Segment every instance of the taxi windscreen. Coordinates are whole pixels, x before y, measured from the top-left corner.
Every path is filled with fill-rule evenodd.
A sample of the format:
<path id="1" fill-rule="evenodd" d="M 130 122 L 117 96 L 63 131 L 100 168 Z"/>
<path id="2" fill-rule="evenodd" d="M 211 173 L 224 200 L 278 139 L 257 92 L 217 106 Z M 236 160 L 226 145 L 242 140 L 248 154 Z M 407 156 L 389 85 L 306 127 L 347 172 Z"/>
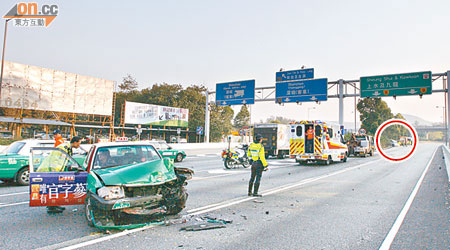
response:
<path id="1" fill-rule="evenodd" d="M 102 147 L 97 150 L 96 155 L 94 161 L 94 169 L 105 168 L 128 165 L 145 162 L 157 160 L 161 159 L 159 155 L 153 147 L 148 145 L 129 145 L 125 146 L 120 146 Z"/>

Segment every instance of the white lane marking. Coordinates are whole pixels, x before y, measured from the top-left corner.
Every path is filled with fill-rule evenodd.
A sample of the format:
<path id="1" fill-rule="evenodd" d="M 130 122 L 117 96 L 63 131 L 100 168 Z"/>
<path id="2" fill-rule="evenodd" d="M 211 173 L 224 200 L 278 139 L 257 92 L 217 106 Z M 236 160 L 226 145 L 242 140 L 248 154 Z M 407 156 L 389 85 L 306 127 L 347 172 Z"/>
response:
<path id="1" fill-rule="evenodd" d="M 283 164 L 285 165 L 275 166 L 271 167 L 270 164 L 268 168 L 269 170 L 274 169 L 284 168 L 289 167 L 296 167 L 296 164 L 287 165 Z"/>
<path id="2" fill-rule="evenodd" d="M 203 210 L 198 211 L 193 213 L 188 214 L 191 215 L 197 215 L 205 213 L 216 210 L 234 205 L 248 201 L 258 198 L 256 197 L 248 197 L 246 198 L 245 198 L 232 202 L 227 201 L 226 204 L 221 204 L 225 202 L 220 203 L 221 205 L 210 207 L 212 208 L 207 208 Z"/>
<path id="3" fill-rule="evenodd" d="M 205 213 L 248 201 L 258 198 L 256 197 L 247 197 L 243 198 L 239 197 L 234 199 L 233 199 L 214 204 L 209 205 L 187 211 L 189 215 L 196 215 Z M 151 228 L 155 227 L 155 225 L 151 225 L 145 227 L 128 230 L 115 234 L 84 242 L 80 243 L 67 247 L 60 249 L 63 250 L 71 250 L 80 248 L 123 236 L 133 233 L 142 231 Z M 381 161 L 382 160 L 377 160 L 342 170 L 338 171 L 334 173 L 324 175 L 316 178 L 312 178 L 302 181 L 299 183 L 293 184 L 279 188 L 276 188 L 271 191 L 267 192 L 263 192 L 263 195 L 267 195 L 276 193 L 291 188 L 322 179 L 328 177 L 349 171 L 360 167 Z"/>
<path id="4" fill-rule="evenodd" d="M 1 194 L 0 197 L 9 196 L 16 195 L 25 194 L 29 194 L 28 190 L 27 192 L 21 192 L 15 193 L 5 194 Z"/>
<path id="5" fill-rule="evenodd" d="M 231 171 L 223 169 L 216 169 L 212 170 L 208 170 L 208 173 L 213 174 L 231 173 L 248 173 L 249 170 L 245 171 L 239 170 L 235 171 Z"/>
<path id="6" fill-rule="evenodd" d="M 213 207 L 223 204 L 227 203 L 234 200 L 239 200 L 243 198 L 239 197 L 238 198 L 230 200 L 223 202 L 212 204 L 197 208 L 192 209 L 187 211 L 188 214 L 194 213 L 194 212 Z"/>
<path id="7" fill-rule="evenodd" d="M 18 205 L 27 204 L 29 203 L 29 201 L 25 201 L 25 202 L 12 203 L 8 204 L 0 205 L 0 208 L 5 207 Z"/>
<path id="8" fill-rule="evenodd" d="M 228 174 L 217 175 L 213 176 L 201 177 L 194 177 L 190 180 L 192 181 L 195 181 L 208 179 L 220 177 L 233 175 L 232 173 L 228 173 Z"/>
<path id="9" fill-rule="evenodd" d="M 241 171 L 242 172 L 237 171 L 222 169 L 214 169 L 210 170 L 195 170 L 195 173 L 203 172 L 214 173 L 222 173 L 223 170 L 223 173 L 228 172 L 226 173 L 231 173 L 235 172 L 240 173 L 244 173 Z M 281 164 L 278 166 L 271 167 L 272 165 L 276 165 L 274 164 L 269 164 L 269 170 L 272 169 L 277 169 L 287 167 L 294 167 L 298 165 L 297 163 L 289 162 L 290 163 Z M 249 172 L 251 168 L 249 167 L 247 168 L 242 168 L 242 170 L 248 169 Z M 247 173 L 246 171 L 245 173 Z"/>
<path id="10" fill-rule="evenodd" d="M 119 233 L 118 233 L 92 240 L 77 244 L 67 247 L 59 249 L 61 250 L 71 250 L 80 248 L 84 247 L 98 243 L 102 242 L 106 240 L 109 240 L 123 236 L 133 233 L 138 232 L 151 228 L 155 227 L 157 225 L 148 225 L 150 226 L 145 226 L 141 228 L 139 228 L 128 230 L 123 231 Z"/>
<path id="11" fill-rule="evenodd" d="M 327 174 L 321 176 L 300 181 L 301 182 L 286 185 L 272 189 L 268 191 L 265 191 L 261 193 L 264 196 L 270 195 L 290 189 L 303 185 L 323 179 L 329 177 L 336 175 L 355 169 L 371 164 L 375 163 L 382 160 L 374 161 L 352 167 L 337 171 L 333 173 Z M 187 212 L 194 212 L 188 215 L 197 215 L 216 210 L 227 207 L 247 201 L 252 200 L 258 197 L 247 197 L 245 198 L 239 198 L 218 203 L 209 205 L 201 208 L 201 210 L 197 209 L 192 209 Z"/>
<path id="12" fill-rule="evenodd" d="M 291 165 L 300 166 L 299 163 L 298 163 L 294 161 L 281 161 L 279 162 L 268 162 L 269 168 L 272 165 Z"/>
<path id="13" fill-rule="evenodd" d="M 313 182 L 318 181 L 318 180 L 333 176 L 349 171 L 355 169 L 371 164 L 381 161 L 381 159 L 378 160 L 374 161 L 373 161 L 347 168 L 331 173 L 323 175 L 318 177 L 310 178 L 303 180 L 297 183 L 285 185 L 285 186 L 275 188 L 271 190 L 268 190 L 264 192 L 261 193 L 264 195 L 269 195 L 277 193 L 286 190 Z"/>
<path id="14" fill-rule="evenodd" d="M 197 155 L 190 155 L 186 157 L 192 158 L 207 157 L 211 157 L 209 158 L 219 156 L 222 154 L 199 154 Z"/>
<path id="15" fill-rule="evenodd" d="M 391 229 L 382 244 L 379 250 L 386 250 L 390 249 L 390 247 L 398 232 L 411 206 L 411 205 L 415 198 L 426 174 L 439 147 L 434 151 L 434 152 L 426 167 L 414 188 L 403 208 L 394 223 Z"/>

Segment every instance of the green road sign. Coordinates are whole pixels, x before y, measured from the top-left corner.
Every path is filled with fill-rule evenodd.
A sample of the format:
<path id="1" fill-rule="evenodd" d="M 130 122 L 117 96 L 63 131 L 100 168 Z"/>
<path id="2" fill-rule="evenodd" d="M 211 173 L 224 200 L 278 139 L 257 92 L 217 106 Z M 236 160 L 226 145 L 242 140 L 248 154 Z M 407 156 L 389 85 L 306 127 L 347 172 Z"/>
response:
<path id="1" fill-rule="evenodd" d="M 363 77 L 360 78 L 361 88 L 361 97 L 376 97 L 395 96 L 414 95 L 418 95 L 431 94 L 432 88 L 432 82 L 431 71 L 422 72 L 399 74 L 377 76 Z"/>

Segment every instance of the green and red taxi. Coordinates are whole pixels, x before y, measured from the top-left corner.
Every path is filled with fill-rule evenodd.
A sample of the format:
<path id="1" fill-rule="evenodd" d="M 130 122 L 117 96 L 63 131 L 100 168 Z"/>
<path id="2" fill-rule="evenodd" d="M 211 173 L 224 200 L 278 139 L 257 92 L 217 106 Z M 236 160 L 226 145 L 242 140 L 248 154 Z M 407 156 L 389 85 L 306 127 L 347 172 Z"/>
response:
<path id="1" fill-rule="evenodd" d="M 140 220 L 156 214 L 177 214 L 184 208 L 187 197 L 185 186 L 187 180 L 192 177 L 193 171 L 189 169 L 175 167 L 172 160 L 163 158 L 154 147 L 147 142 L 110 142 L 94 144 L 81 165 L 62 150 L 55 148 L 33 148 L 30 159 L 30 207 L 48 206 L 85 205 L 86 218 L 89 225 L 102 229 L 127 229 L 148 224 Z M 39 169 L 49 169 L 46 164 L 51 163 L 55 157 L 59 157 L 58 161 L 65 170 L 61 172 L 43 172 Z M 127 220 L 128 216 L 138 216 L 139 220 L 135 223 Z"/>
<path id="2" fill-rule="evenodd" d="M 175 162 L 179 162 L 184 161 L 182 160 L 186 158 L 186 153 L 182 150 L 175 149 L 170 146 L 164 141 L 149 141 L 149 143 L 155 147 L 162 156 L 164 158 L 168 158 L 174 160 Z"/>
<path id="3" fill-rule="evenodd" d="M 54 140 L 42 140 L 28 139 L 14 142 L 1 152 L 0 153 L 0 180 L 7 182 L 11 181 L 16 182 L 21 185 L 29 185 L 29 159 L 30 151 L 32 147 L 54 147 Z M 79 163 L 83 162 L 87 151 L 81 150 L 74 152 L 74 159 Z"/>

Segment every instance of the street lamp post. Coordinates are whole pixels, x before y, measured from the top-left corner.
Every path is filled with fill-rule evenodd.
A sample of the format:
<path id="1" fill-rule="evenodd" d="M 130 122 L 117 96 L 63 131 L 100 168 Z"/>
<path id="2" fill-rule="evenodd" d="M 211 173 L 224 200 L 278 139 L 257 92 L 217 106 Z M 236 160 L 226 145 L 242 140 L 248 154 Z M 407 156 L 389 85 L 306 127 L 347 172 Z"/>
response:
<path id="1" fill-rule="evenodd" d="M 307 115 L 308 118 L 308 122 L 309 120 L 309 111 L 315 109 L 315 107 L 311 107 L 307 108 L 308 113 L 307 111 L 308 117 Z"/>
<path id="2" fill-rule="evenodd" d="M 5 24 L 4 39 L 3 43 L 2 60 L 1 65 L 0 82 L 0 103 L 1 101 L 1 92 L 3 80 L 3 72 L 4 66 L 5 48 L 6 43 L 7 27 L 8 21 L 12 20 L 11 19 L 7 19 L 6 21 L 5 19 Z"/>
<path id="3" fill-rule="evenodd" d="M 356 110 L 354 111 L 352 111 L 351 114 L 354 114 L 354 131 L 356 134 L 357 129 L 357 125 L 356 114 Z"/>

